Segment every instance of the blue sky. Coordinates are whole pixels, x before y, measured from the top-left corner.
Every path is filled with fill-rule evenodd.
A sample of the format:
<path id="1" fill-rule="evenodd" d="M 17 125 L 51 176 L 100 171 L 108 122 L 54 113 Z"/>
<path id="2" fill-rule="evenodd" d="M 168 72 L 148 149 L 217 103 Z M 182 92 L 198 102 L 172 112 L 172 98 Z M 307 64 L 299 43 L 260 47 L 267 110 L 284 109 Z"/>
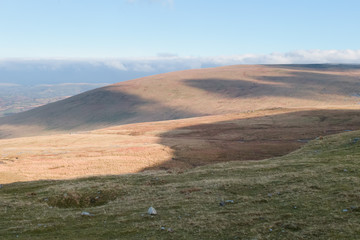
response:
<path id="1" fill-rule="evenodd" d="M 0 59 L 19 58 L 130 58 L 136 59 L 154 57 L 183 57 L 202 58 L 222 56 L 241 56 L 248 54 L 263 56 L 273 53 L 280 53 L 283 57 L 290 53 L 309 52 L 319 54 L 324 52 L 351 53 L 350 60 L 360 56 L 359 50 L 360 36 L 359 26 L 360 20 L 360 0 L 303 0 L 299 1 L 281 0 L 0 0 Z"/>

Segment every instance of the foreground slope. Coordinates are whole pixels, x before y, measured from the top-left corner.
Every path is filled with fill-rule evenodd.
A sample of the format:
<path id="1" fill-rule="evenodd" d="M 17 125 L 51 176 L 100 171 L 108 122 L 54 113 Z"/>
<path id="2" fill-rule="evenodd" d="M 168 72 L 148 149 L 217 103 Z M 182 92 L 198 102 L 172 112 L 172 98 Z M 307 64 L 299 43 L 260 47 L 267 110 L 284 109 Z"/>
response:
<path id="1" fill-rule="evenodd" d="M 0 139 L 0 184 L 19 181 L 29 181 L 43 179 L 66 179 L 78 177 L 113 174 L 119 174 L 139 172 L 148 169 L 187 169 L 202 165 L 239 160 L 257 160 L 284 155 L 297 149 L 310 140 L 323 136 L 335 133 L 360 129 L 360 110 L 355 110 L 272 109 L 245 113 L 211 116 L 168 121 L 143 123 L 116 126 L 89 132 L 8 139 Z"/>
<path id="2" fill-rule="evenodd" d="M 286 156 L 262 161 L 238 162 L 231 162 L 201 167 L 184 172 L 151 172 L 122 176 L 113 176 L 63 181 L 45 181 L 8 184 L 0 188 L 0 235 L 2 239 L 89 239 L 357 239 L 360 234 L 360 189 L 359 185 L 360 131 L 335 135 L 312 141 L 299 150 Z M 150 206 L 155 207 L 159 215 L 150 216 L 145 213 Z M 81 216 L 82 211 L 89 212 L 93 216 Z"/>
<path id="3" fill-rule="evenodd" d="M 0 138 L 9 138 L 19 136 L 30 136 L 58 132 L 68 132 L 95 129 L 122 124 L 153 121 L 177 119 L 202 116 L 235 113 L 278 107 L 292 108 L 301 107 L 329 107 L 357 105 L 359 101 L 360 91 L 359 79 L 360 75 L 360 67 L 356 65 L 305 65 L 243 66 L 243 65 L 183 71 L 157 75 L 119 83 L 90 91 L 58 102 L 53 103 L 25 112 L 0 119 Z"/>

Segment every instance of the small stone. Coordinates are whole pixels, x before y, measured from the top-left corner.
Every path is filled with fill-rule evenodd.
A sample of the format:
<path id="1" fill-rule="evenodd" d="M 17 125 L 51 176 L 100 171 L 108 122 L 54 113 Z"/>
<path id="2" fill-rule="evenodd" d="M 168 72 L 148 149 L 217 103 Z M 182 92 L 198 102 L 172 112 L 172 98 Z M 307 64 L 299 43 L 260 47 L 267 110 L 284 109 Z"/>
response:
<path id="1" fill-rule="evenodd" d="M 227 200 L 224 202 L 229 203 L 234 203 L 234 200 Z"/>
<path id="2" fill-rule="evenodd" d="M 225 202 L 223 201 L 222 201 L 218 204 L 221 206 L 225 206 Z"/>
<path id="3" fill-rule="evenodd" d="M 349 170 L 345 169 L 342 171 L 346 172 Z"/>
<path id="4" fill-rule="evenodd" d="M 157 210 L 156 212 L 155 208 L 151 207 L 148 209 L 148 214 L 151 215 L 157 215 Z"/>
<path id="5" fill-rule="evenodd" d="M 94 214 L 91 214 L 88 212 L 83 211 L 81 214 L 83 216 L 94 216 Z"/>
<path id="6" fill-rule="evenodd" d="M 161 227 L 161 230 L 165 230 L 165 227 Z"/>
<path id="7" fill-rule="evenodd" d="M 172 232 L 174 231 L 170 228 L 168 228 L 167 230 L 168 232 Z"/>
<path id="8" fill-rule="evenodd" d="M 268 230 L 271 232 L 274 230 L 271 228 Z"/>
<path id="9" fill-rule="evenodd" d="M 297 209 L 297 206 L 293 206 L 294 209 Z"/>
<path id="10" fill-rule="evenodd" d="M 272 197 L 272 194 L 270 193 L 266 194 L 269 196 L 267 197 Z"/>
<path id="11" fill-rule="evenodd" d="M 341 211 L 345 212 L 348 212 L 348 209 L 344 209 Z"/>

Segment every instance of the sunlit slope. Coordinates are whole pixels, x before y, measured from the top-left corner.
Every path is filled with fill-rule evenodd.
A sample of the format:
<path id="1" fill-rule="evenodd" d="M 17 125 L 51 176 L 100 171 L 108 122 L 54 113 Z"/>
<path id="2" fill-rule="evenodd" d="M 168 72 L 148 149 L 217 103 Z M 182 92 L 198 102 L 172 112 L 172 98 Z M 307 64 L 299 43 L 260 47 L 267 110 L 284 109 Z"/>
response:
<path id="1" fill-rule="evenodd" d="M 297 149 L 310 140 L 334 133 L 358 130 L 360 126 L 360 110 L 347 110 L 275 109 L 248 113 L 219 115 L 158 122 L 152 122 L 123 125 L 87 132 L 7 139 L 0 140 L 0 184 L 19 181 L 29 181 L 43 179 L 66 179 L 78 177 L 141 172 L 147 169 L 183 170 L 203 165 L 221 162 L 255 160 L 284 155 Z"/>
<path id="2" fill-rule="evenodd" d="M 291 108 L 296 107 L 307 107 L 352 106 L 358 107 L 360 92 L 360 71 L 358 66 L 344 65 L 316 65 L 300 66 L 294 65 L 280 66 L 232 66 L 175 72 L 147 77 L 119 83 L 90 91 L 58 102 L 53 103 L 22 113 L 0 119 L 0 138 L 33 135 L 52 132 L 66 132 L 96 129 L 104 127 L 122 124 L 163 120 L 177 119 L 209 115 L 235 113 L 263 109 L 281 107 Z"/>
<path id="3" fill-rule="evenodd" d="M 60 237 L 66 239 L 230 239 L 358 239 L 360 234 L 360 189 L 359 184 L 360 132 L 350 132 L 314 140 L 298 151 L 283 157 L 261 161 L 221 163 L 198 168 L 183 172 L 151 172 L 122 176 L 112 176 L 62 181 L 48 181 L 19 183 L 4 185 L 0 190 L 0 236 L 4 239 L 53 239 Z M 147 210 L 151 205 L 157 210 L 158 216 L 148 216 Z M 81 216 L 82 211 L 89 212 L 93 216 Z"/>

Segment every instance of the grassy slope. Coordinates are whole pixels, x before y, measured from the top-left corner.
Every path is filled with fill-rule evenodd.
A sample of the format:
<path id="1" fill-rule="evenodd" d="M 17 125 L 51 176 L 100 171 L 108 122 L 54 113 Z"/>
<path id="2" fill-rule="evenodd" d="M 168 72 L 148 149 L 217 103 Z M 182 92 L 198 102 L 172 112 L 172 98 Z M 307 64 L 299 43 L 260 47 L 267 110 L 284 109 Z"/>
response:
<path id="1" fill-rule="evenodd" d="M 309 143 L 299 150 L 283 157 L 251 162 L 231 162 L 197 168 L 184 172 L 147 172 L 140 174 L 61 181 L 45 181 L 9 184 L 0 189 L 0 239 L 88 239 L 306 239 L 356 239 L 360 234 L 360 188 L 359 184 L 360 168 L 359 162 L 360 148 L 360 131 L 355 131 L 326 137 Z M 158 212 L 157 216 L 151 217 L 146 214 L 148 206 L 154 206 Z M 233 204 L 229 203 L 224 206 L 219 206 L 220 200 L 234 200 Z M 96 216 L 90 217 L 81 216 L 81 211 L 88 211 Z M 174 230 L 169 233 L 168 228 Z"/>
<path id="2" fill-rule="evenodd" d="M 346 130 L 360 130 L 360 110 L 349 110 L 274 109 L 263 111 L 256 111 L 249 113 L 221 115 L 178 120 L 125 125 L 76 134 L 68 134 L 7 139 L 0 139 L 0 184 L 21 181 L 32 181 L 46 179 L 58 180 L 99 175 L 124 174 L 139 172 L 145 169 L 186 169 L 203 165 L 236 160 L 258 160 L 285 155 L 301 147 L 307 140 L 322 136 L 342 132 Z"/>
<path id="3" fill-rule="evenodd" d="M 358 83 L 360 74 L 359 67 L 350 66 L 344 69 L 331 65 L 326 65 L 321 68 L 317 65 L 309 65 L 309 67 L 283 66 L 255 66 L 239 65 L 205 69 L 190 70 L 156 75 L 124 82 L 100 88 L 31 110 L 0 119 L 0 138 L 9 138 L 25 136 L 36 136 L 53 132 L 70 132 L 96 129 L 123 124 L 164 120 L 180 119 L 184 118 L 244 112 L 277 107 L 288 108 L 358 106 L 360 87 Z"/>

